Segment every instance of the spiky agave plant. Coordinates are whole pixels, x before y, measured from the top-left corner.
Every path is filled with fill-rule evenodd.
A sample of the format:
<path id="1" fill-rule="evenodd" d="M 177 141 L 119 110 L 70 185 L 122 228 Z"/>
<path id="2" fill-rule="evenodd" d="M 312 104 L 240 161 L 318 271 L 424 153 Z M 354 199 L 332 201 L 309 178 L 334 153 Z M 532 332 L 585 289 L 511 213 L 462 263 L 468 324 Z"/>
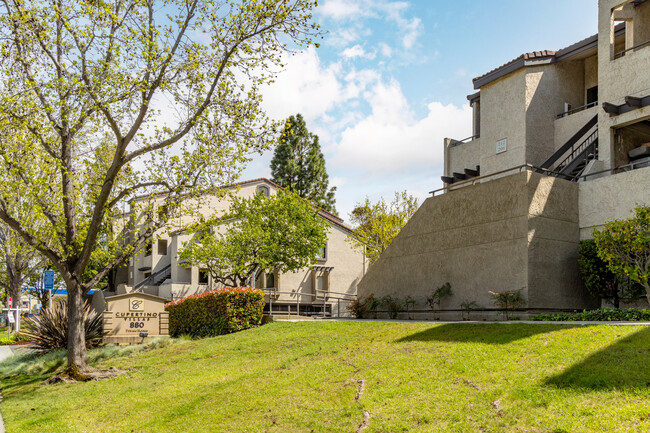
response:
<path id="1" fill-rule="evenodd" d="M 68 329 L 68 318 L 66 302 L 54 302 L 52 307 L 42 311 L 40 315 L 32 317 L 26 321 L 25 328 L 21 333 L 32 343 L 31 349 L 40 354 L 67 347 Z M 102 335 L 102 316 L 92 311 L 88 305 L 84 309 L 84 323 L 86 334 L 86 347 L 93 347 L 97 346 L 101 343 Z"/>

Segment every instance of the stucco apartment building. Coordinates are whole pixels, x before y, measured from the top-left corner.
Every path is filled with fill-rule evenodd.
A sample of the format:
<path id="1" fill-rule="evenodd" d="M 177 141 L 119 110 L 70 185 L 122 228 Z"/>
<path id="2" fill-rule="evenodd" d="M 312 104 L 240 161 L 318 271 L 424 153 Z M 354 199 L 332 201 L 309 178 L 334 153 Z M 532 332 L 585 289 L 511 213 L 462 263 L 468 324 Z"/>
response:
<path id="1" fill-rule="evenodd" d="M 312 267 L 293 273 L 259 273 L 251 285 L 267 291 L 267 303 L 273 303 L 273 312 L 300 314 L 321 313 L 324 307 L 327 312 L 344 315 L 347 302 L 356 296 L 357 284 L 365 272 L 366 264 L 364 252 L 353 247 L 348 241 L 352 231 L 340 218 L 321 209 L 318 214 L 329 223 L 327 244 L 315 261 Z M 153 241 L 131 259 L 125 272 L 121 273 L 121 283 L 125 284 L 120 290 L 134 290 L 170 299 L 175 299 L 217 288 L 206 270 L 180 262 L 178 257 L 179 253 L 192 236 L 181 227 L 187 227 L 198 215 L 179 217 L 172 225 L 182 228 L 168 233 L 163 231 L 156 234 Z M 227 194 L 223 197 L 204 196 L 199 199 L 198 214 L 206 218 L 222 215 L 228 210 L 230 203 L 229 195 L 248 198 L 256 194 L 274 195 L 280 187 L 267 179 L 262 178 L 238 183 L 224 188 Z"/>
<path id="2" fill-rule="evenodd" d="M 413 296 L 423 305 L 424 298 L 435 288 L 450 281 L 454 295 L 442 303 L 450 318 L 458 316 L 462 301 L 473 301 L 487 309 L 494 307 L 487 291 L 523 290 L 529 311 L 579 309 L 599 306 L 601 302 L 588 296 L 579 277 L 577 261 L 579 241 L 591 237 L 593 230 L 613 219 L 628 217 L 636 203 L 650 203 L 650 0 L 599 0 L 598 33 L 559 50 L 528 52 L 472 80 L 476 92 L 467 97 L 473 109 L 473 136 L 464 140 L 444 139 L 444 188 L 433 192 L 377 262 L 372 265 L 359 285 L 359 295 Z"/>

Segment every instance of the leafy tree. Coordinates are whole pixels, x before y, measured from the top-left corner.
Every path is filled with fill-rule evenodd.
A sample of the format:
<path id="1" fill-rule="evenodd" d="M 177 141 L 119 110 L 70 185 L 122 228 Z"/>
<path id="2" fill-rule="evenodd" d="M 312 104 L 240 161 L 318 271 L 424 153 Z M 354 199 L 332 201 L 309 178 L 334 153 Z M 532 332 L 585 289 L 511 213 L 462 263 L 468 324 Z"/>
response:
<path id="1" fill-rule="evenodd" d="M 12 298 L 15 306 L 20 305 L 21 290 L 25 285 L 35 283 L 38 279 L 39 273 L 45 262 L 40 253 L 24 242 L 24 240 L 4 224 L 0 224 L 0 248 L 2 264 L 0 267 L 0 287 L 5 290 L 7 296 Z"/>
<path id="2" fill-rule="evenodd" d="M 325 166 L 325 160 L 320 148 L 318 137 L 307 130 L 305 122 L 301 114 L 288 118 L 271 162 L 272 180 L 279 185 L 286 188 L 325 210 L 336 213 L 334 195 L 337 187 L 329 188 L 329 181 Z"/>
<path id="3" fill-rule="evenodd" d="M 64 279 L 68 293 L 68 374 L 77 379 L 90 379 L 84 342 L 83 293 L 96 286 L 113 268 L 120 265 L 170 220 L 151 210 L 165 205 L 171 216 L 197 196 L 233 180 L 250 152 L 271 148 L 275 127 L 260 110 L 260 86 L 272 79 L 287 44 L 308 44 L 319 29 L 310 16 L 316 0 L 173 0 L 165 1 L 27 0 L 18 2 L 3 1 L 0 22 L 0 219 L 51 262 Z M 123 202 L 136 194 L 146 198 L 133 203 L 133 220 L 123 226 L 129 229 L 115 255 L 88 280 L 83 279 L 99 237 L 110 221 L 119 219 Z M 17 209 L 29 208 L 31 219 L 22 218 Z"/>
<path id="4" fill-rule="evenodd" d="M 615 274 L 628 276 L 631 281 L 641 284 L 644 288 L 649 302 L 650 302 L 650 205 L 640 205 L 635 208 L 633 217 L 625 219 L 612 221 L 606 224 L 602 231 L 594 230 L 594 240 L 598 249 L 598 256 L 608 264 L 610 270 Z"/>
<path id="5" fill-rule="evenodd" d="M 593 295 L 611 302 L 615 308 L 619 308 L 621 300 L 625 301 L 634 300 L 643 294 L 643 287 L 637 283 L 630 282 L 628 278 L 623 275 L 613 273 L 609 268 L 606 262 L 601 259 L 598 255 L 598 250 L 596 243 L 592 238 L 581 242 L 579 250 L 579 256 L 578 261 L 581 275 L 586 288 Z"/>
<path id="6" fill-rule="evenodd" d="M 279 191 L 277 195 L 267 198 L 260 193 L 249 199 L 234 197 L 229 212 L 220 219 L 201 223 L 192 229 L 196 234 L 194 239 L 188 242 L 180 253 L 179 258 L 193 265 L 204 267 L 209 271 L 214 281 L 222 285 L 232 287 L 245 285 L 260 272 L 277 270 L 282 273 L 301 269 L 311 265 L 317 256 L 320 249 L 327 242 L 327 224 L 307 202 L 289 191 Z"/>
<path id="7" fill-rule="evenodd" d="M 351 242 L 358 247 L 366 249 L 366 254 L 371 263 L 376 261 L 411 217 L 418 210 L 418 199 L 404 191 L 396 194 L 392 202 L 387 203 L 383 198 L 374 204 L 367 197 L 364 203 L 358 203 L 350 215 L 351 222 L 356 227 L 354 231 L 355 237 L 351 238 Z"/>

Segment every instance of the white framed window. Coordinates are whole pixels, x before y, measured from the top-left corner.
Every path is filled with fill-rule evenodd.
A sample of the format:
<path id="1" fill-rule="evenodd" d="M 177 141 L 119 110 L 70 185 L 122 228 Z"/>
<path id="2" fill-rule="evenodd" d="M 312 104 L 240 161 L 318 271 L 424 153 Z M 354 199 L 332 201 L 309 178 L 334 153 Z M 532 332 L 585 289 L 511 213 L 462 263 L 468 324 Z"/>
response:
<path id="1" fill-rule="evenodd" d="M 328 252 L 327 243 L 325 245 L 320 248 L 317 256 L 317 260 L 327 260 L 327 256 Z"/>

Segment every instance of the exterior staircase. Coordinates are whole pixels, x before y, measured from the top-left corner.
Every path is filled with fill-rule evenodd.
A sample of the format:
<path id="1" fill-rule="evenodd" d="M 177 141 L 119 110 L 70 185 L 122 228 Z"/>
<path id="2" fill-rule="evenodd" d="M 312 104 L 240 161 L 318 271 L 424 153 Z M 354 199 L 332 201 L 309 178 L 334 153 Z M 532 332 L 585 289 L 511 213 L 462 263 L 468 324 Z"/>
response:
<path id="1" fill-rule="evenodd" d="M 152 274 L 139 283 L 134 286 L 134 291 L 142 291 L 145 286 L 159 286 L 167 279 L 171 277 L 171 264 L 170 264 Z"/>
<path id="2" fill-rule="evenodd" d="M 584 126 L 539 167 L 549 171 L 552 176 L 558 177 L 572 181 L 577 181 L 584 171 L 589 161 L 597 159 L 598 155 L 598 141 L 597 114 L 587 122 Z"/>

